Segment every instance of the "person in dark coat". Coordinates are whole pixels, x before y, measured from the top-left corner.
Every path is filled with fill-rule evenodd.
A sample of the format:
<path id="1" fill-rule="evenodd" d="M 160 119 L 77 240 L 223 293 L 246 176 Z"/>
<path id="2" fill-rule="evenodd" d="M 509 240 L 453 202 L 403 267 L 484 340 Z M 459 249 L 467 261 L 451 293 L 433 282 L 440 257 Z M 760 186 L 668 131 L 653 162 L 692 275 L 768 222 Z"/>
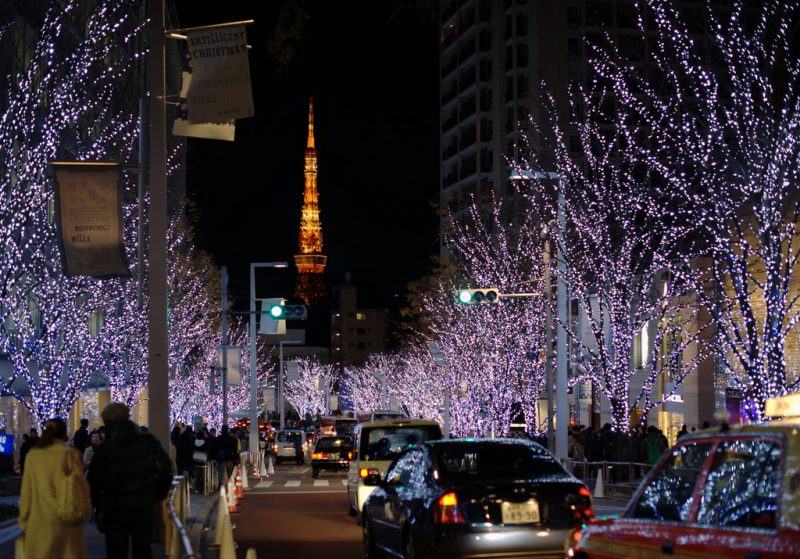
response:
<path id="1" fill-rule="evenodd" d="M 74 433 L 72 444 L 74 448 L 80 452 L 81 456 L 83 456 L 85 450 L 90 444 L 90 438 L 88 430 L 89 420 L 83 417 L 80 422 L 80 428 Z"/>
<path id="2" fill-rule="evenodd" d="M 150 546 L 153 528 L 154 505 L 166 497 L 171 483 L 172 476 L 170 458 L 160 443 L 152 434 L 140 432 L 137 426 L 130 420 L 128 407 L 121 403 L 111 403 L 103 410 L 102 417 L 106 427 L 104 442 L 96 448 L 89 467 L 88 477 L 92 498 L 92 504 L 99 510 L 98 527 L 106 535 L 106 556 L 110 558 L 127 557 L 130 539 L 134 559 L 152 557 Z"/>
<path id="3" fill-rule="evenodd" d="M 179 438 L 176 448 L 176 461 L 179 474 L 188 476 L 191 480 L 194 468 L 193 461 L 193 455 L 196 438 L 191 426 L 187 426 Z"/>
<path id="4" fill-rule="evenodd" d="M 23 441 L 20 448 L 19 467 L 20 465 L 20 474 L 24 474 L 24 464 L 27 453 L 35 446 L 39 439 L 38 432 L 36 428 L 31 428 L 27 440 L 23 434 Z"/>

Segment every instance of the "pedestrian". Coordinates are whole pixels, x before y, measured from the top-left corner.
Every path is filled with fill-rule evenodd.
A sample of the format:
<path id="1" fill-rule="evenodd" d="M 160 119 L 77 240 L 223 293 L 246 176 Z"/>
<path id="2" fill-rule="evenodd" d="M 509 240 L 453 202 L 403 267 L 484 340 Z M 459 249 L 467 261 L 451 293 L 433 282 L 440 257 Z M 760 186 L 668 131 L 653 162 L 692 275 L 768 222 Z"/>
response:
<path id="1" fill-rule="evenodd" d="M 220 436 L 215 439 L 214 450 L 215 448 L 215 458 L 219 465 L 219 471 L 220 485 L 224 486 L 231 474 L 233 470 L 235 460 L 238 459 L 237 447 L 238 445 L 237 440 L 230 434 L 227 424 L 221 428 Z"/>
<path id="2" fill-rule="evenodd" d="M 25 461 L 27 454 L 35 445 L 39 439 L 38 432 L 36 428 L 31 428 L 26 441 L 23 435 L 23 442 L 20 448 L 20 457 L 19 461 L 20 469 L 20 474 L 24 474 L 24 467 Z"/>
<path id="3" fill-rule="evenodd" d="M 90 439 L 88 430 L 89 420 L 83 417 L 80 422 L 80 427 L 73 436 L 72 445 L 82 456 L 86 449 L 90 444 Z"/>
<path id="4" fill-rule="evenodd" d="M 83 475 L 69 476 L 76 471 L 82 472 L 81 456 L 78 452 L 66 444 L 67 430 L 65 422 L 59 418 L 47 420 L 42 436 L 28 454 L 20 497 L 18 524 L 24 535 L 24 558 L 29 559 L 47 559 L 57 557 L 64 559 L 87 558 L 87 550 L 83 522 L 66 522 L 59 517 L 57 511 L 60 501 L 56 492 L 66 484 L 68 475 L 75 484 L 76 491 L 82 492 L 88 508 L 89 488 Z"/>
<path id="5" fill-rule="evenodd" d="M 90 465 L 88 478 L 92 493 L 93 504 L 98 510 L 98 529 L 105 534 L 106 554 L 108 558 L 128 557 L 129 544 L 132 549 L 134 559 L 151 558 L 151 541 L 155 506 L 166 497 L 171 484 L 172 470 L 169 458 L 159 441 L 152 434 L 141 432 L 129 418 L 129 408 L 121 403 L 110 403 L 101 414 L 106 427 L 105 441 L 96 448 Z"/>
<path id="6" fill-rule="evenodd" d="M 196 438 L 192 428 L 189 424 L 179 437 L 176 447 L 176 458 L 178 473 L 185 476 L 191 480 L 193 474 L 194 464 L 193 459 L 194 445 Z"/>
<path id="7" fill-rule="evenodd" d="M 652 465 L 656 464 L 667 447 L 666 441 L 661 432 L 656 426 L 650 425 L 647 429 L 647 434 L 644 440 L 644 444 L 643 446 L 645 455 L 644 458 L 646 463 Z"/>
<path id="8" fill-rule="evenodd" d="M 681 429 L 678 433 L 677 436 L 677 440 L 679 440 L 689 434 L 687 427 L 688 426 L 684 424 Z"/>
<path id="9" fill-rule="evenodd" d="M 85 450 L 83 456 L 83 464 L 85 473 L 89 474 L 88 473 L 89 466 L 95 450 L 98 445 L 102 443 L 102 433 L 99 429 L 97 430 L 93 430 L 90 435 L 90 444 Z"/>

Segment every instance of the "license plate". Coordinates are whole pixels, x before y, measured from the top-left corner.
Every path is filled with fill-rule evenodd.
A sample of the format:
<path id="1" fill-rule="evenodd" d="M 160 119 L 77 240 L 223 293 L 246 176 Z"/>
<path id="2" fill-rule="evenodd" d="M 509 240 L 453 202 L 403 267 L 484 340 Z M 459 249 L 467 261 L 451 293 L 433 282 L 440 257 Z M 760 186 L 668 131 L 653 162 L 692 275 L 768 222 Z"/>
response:
<path id="1" fill-rule="evenodd" d="M 530 500 L 526 502 L 520 503 L 503 502 L 501 505 L 502 524 L 524 524 L 539 523 L 540 518 L 538 503 L 534 500 Z"/>

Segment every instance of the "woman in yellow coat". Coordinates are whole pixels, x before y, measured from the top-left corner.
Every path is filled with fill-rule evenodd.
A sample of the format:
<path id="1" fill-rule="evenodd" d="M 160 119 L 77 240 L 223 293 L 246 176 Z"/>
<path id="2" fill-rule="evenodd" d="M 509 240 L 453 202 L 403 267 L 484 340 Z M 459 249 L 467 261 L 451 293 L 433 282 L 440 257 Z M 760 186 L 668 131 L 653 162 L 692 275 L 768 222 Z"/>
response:
<path id="1" fill-rule="evenodd" d="M 67 433 L 65 422 L 58 418 L 47 420 L 43 434 L 35 446 L 27 455 L 21 491 L 18 523 L 24 535 L 24 550 L 26 559 L 48 559 L 57 557 L 65 559 L 86 559 L 87 553 L 83 522 L 68 524 L 59 519 L 55 512 L 57 507 L 55 489 L 60 486 L 67 474 L 75 469 L 82 472 L 82 462 L 78 451 L 65 444 Z M 88 495 L 88 483 L 84 489 Z M 78 476 L 85 482 L 83 476 Z"/>

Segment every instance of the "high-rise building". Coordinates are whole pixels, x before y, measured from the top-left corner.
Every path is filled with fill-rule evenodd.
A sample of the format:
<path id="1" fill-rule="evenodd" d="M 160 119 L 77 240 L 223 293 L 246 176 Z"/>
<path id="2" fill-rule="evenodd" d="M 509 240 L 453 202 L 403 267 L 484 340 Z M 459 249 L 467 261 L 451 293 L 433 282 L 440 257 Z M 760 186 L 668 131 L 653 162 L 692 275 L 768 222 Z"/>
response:
<path id="1" fill-rule="evenodd" d="M 294 258 L 298 274 L 295 289 L 295 296 L 301 299 L 309 306 L 315 305 L 325 298 L 324 271 L 328 257 L 322 254 L 323 242 L 317 185 L 317 154 L 315 145 L 313 111 L 313 100 L 309 100 L 308 135 L 304 169 L 305 183 L 299 237 L 299 253 Z"/>

